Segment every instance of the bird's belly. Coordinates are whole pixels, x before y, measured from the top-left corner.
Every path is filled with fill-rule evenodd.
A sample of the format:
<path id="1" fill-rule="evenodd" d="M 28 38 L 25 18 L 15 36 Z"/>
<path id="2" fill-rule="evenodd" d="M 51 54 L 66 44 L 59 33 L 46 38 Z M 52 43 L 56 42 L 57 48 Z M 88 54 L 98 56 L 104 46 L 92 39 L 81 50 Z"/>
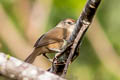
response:
<path id="1" fill-rule="evenodd" d="M 49 43 L 48 48 L 59 49 L 63 48 L 62 47 L 63 42 L 58 42 L 60 43 L 56 43 L 50 44 Z"/>

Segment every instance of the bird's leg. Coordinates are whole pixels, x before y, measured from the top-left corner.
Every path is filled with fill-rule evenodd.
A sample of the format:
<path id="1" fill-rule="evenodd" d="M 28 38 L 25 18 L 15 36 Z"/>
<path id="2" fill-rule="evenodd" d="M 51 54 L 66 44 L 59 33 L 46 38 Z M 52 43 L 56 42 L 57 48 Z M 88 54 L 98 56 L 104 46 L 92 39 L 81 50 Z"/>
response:
<path id="1" fill-rule="evenodd" d="M 44 57 L 48 59 L 50 58 L 45 54 L 43 54 Z"/>
<path id="2" fill-rule="evenodd" d="M 53 62 L 53 60 L 49 58 L 46 54 L 43 54 L 43 56 L 49 60 L 51 62 Z"/>

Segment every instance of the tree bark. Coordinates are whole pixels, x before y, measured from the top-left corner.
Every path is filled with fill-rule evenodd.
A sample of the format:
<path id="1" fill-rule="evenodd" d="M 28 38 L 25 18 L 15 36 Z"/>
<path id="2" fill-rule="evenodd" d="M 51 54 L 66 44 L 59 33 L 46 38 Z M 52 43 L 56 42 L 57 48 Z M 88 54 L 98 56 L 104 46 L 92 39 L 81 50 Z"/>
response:
<path id="1" fill-rule="evenodd" d="M 0 74 L 10 78 L 12 79 L 23 80 L 66 80 L 62 78 L 60 78 L 60 77 L 56 75 L 43 70 L 42 69 L 32 65 L 24 62 L 15 58 L 10 56 L 11 55 L 5 55 L 4 53 L 0 53 Z"/>

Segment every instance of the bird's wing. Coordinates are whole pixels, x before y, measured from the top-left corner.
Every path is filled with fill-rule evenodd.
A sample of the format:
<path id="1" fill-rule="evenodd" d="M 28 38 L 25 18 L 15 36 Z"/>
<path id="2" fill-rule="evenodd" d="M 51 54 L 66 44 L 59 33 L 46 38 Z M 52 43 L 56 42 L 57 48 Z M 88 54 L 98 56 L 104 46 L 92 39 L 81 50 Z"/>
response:
<path id="1" fill-rule="evenodd" d="M 57 28 L 55 29 L 55 28 L 49 31 L 45 34 L 42 35 L 36 42 L 34 46 L 35 47 L 39 47 L 44 46 L 58 42 L 62 42 L 63 40 L 63 35 L 66 35 L 62 33 L 64 33 L 64 32 L 63 28 Z"/>
<path id="2" fill-rule="evenodd" d="M 42 35 L 41 35 L 39 39 L 35 42 L 34 47 L 38 47 L 39 41 L 40 43 L 41 38 L 43 38 L 45 34 L 44 34 Z"/>
<path id="3" fill-rule="evenodd" d="M 48 39 L 46 42 L 45 34 L 43 34 L 36 42 L 34 46 L 34 47 L 38 48 L 36 47 L 40 47 L 45 46 L 49 44 L 55 43 L 57 42 L 52 40 L 50 43 L 50 39 L 48 43 Z"/>

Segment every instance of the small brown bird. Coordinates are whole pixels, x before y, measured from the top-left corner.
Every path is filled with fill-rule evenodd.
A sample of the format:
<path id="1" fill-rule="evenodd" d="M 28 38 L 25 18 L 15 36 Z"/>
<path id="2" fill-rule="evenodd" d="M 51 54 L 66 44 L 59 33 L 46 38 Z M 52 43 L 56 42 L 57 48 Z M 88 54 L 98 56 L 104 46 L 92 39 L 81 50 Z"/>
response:
<path id="1" fill-rule="evenodd" d="M 64 43 L 65 40 L 66 42 L 69 38 L 74 28 L 75 24 L 75 20 L 71 19 L 66 19 L 62 21 L 57 25 L 57 26 L 41 36 L 36 42 L 34 46 L 34 50 L 33 51 L 25 60 L 25 62 L 29 63 L 33 63 L 33 62 L 37 56 L 41 55 L 42 53 L 45 57 L 49 58 L 46 56 L 46 53 L 54 53 L 59 52 L 59 50 L 63 47 Z"/>

